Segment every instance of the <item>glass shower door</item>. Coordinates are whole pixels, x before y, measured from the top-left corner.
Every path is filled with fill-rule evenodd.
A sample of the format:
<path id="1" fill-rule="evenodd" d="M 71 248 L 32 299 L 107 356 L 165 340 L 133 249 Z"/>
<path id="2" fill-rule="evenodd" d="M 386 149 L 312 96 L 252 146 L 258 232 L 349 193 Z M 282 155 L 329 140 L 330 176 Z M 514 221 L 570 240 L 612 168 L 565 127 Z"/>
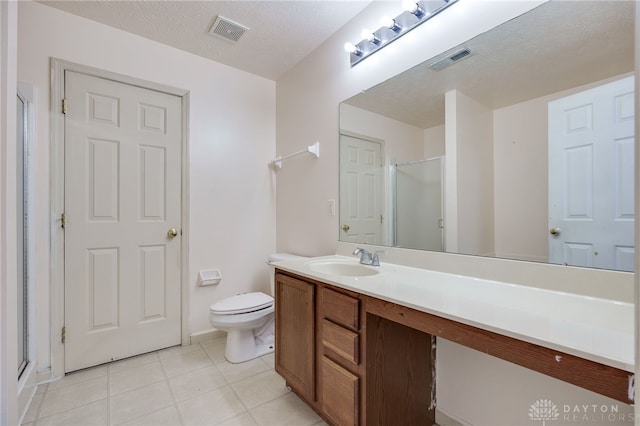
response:
<path id="1" fill-rule="evenodd" d="M 27 223 L 25 202 L 26 184 L 25 174 L 26 152 L 25 148 L 26 136 L 26 103 L 18 94 L 17 101 L 17 125 L 16 129 L 17 137 L 17 162 L 16 166 L 17 176 L 17 260 L 17 285 L 18 307 L 17 305 L 18 319 L 17 347 L 18 353 L 18 377 L 20 377 L 28 363 L 27 298 L 26 237 L 27 233 L 26 228 Z"/>
<path id="2" fill-rule="evenodd" d="M 443 156 L 429 159 L 396 164 L 395 177 L 396 184 L 395 189 L 395 243 L 396 247 L 436 251 L 444 251 L 443 235 L 443 208 L 444 204 L 443 199 Z"/>

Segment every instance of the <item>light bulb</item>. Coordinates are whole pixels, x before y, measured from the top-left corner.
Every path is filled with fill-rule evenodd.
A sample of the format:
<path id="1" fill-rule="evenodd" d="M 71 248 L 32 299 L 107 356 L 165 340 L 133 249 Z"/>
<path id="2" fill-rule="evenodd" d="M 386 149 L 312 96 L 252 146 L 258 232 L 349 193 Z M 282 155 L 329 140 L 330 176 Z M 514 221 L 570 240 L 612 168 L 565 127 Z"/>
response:
<path id="1" fill-rule="evenodd" d="M 346 52 L 358 55 L 360 55 L 363 53 L 362 52 L 358 47 L 353 44 L 349 42 L 348 42 L 344 44 L 344 48 Z"/>
<path id="2" fill-rule="evenodd" d="M 380 25 L 387 28 L 391 29 L 395 26 L 397 25 L 394 19 L 388 16 L 383 16 L 380 20 Z"/>
<path id="3" fill-rule="evenodd" d="M 414 0 L 403 0 L 402 5 L 404 10 L 408 12 L 413 13 L 417 12 L 419 8 L 417 2 Z"/>
<path id="4" fill-rule="evenodd" d="M 376 36 L 377 35 L 366 28 L 364 28 L 361 33 L 361 37 L 371 43 L 378 44 L 380 43 L 380 39 Z"/>
<path id="5" fill-rule="evenodd" d="M 380 21 L 380 25 L 389 29 L 395 32 L 399 32 L 401 30 L 401 26 L 396 22 L 396 20 L 387 16 L 383 16 Z"/>
<path id="6" fill-rule="evenodd" d="M 425 10 L 421 8 L 417 0 L 403 0 L 403 6 L 404 10 L 414 15 L 419 18 L 423 18 L 426 15 Z"/>

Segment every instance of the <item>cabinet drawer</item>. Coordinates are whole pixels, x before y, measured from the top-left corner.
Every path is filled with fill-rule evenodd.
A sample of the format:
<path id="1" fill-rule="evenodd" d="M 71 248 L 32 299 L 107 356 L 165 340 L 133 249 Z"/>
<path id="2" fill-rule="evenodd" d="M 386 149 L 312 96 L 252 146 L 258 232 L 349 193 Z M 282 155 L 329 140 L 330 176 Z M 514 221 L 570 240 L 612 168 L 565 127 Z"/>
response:
<path id="1" fill-rule="evenodd" d="M 322 325 L 322 337 L 323 345 L 337 354 L 346 360 L 351 362 L 357 366 L 359 363 L 359 334 L 335 324 L 327 319 L 324 319 Z"/>
<path id="2" fill-rule="evenodd" d="M 334 291 L 327 288 L 322 288 L 322 308 L 324 317 L 330 319 L 335 322 L 350 328 L 357 330 L 359 329 L 359 300 L 355 298 Z"/>
<path id="3" fill-rule="evenodd" d="M 323 411 L 332 421 L 336 425 L 342 426 L 343 425 L 350 426 L 359 424 L 359 377 L 343 368 L 326 357 L 322 358 L 322 379 Z"/>

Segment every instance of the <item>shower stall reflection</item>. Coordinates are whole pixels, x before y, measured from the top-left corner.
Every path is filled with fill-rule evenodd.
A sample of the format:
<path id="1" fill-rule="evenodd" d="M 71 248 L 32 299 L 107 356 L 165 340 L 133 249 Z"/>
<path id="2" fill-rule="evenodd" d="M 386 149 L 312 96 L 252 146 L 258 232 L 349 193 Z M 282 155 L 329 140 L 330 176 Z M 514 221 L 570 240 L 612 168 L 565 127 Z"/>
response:
<path id="1" fill-rule="evenodd" d="M 389 188 L 392 208 L 393 225 L 392 236 L 393 246 L 405 248 L 436 251 L 444 251 L 444 161 L 444 156 L 435 158 L 397 163 L 389 166 Z"/>

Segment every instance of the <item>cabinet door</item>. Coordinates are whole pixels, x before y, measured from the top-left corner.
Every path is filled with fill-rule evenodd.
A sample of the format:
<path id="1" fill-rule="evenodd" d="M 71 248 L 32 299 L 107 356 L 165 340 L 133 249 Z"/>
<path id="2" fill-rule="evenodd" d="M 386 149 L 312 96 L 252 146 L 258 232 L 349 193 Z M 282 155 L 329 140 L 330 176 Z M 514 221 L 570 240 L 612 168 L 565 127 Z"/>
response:
<path id="1" fill-rule="evenodd" d="M 323 411 L 337 426 L 353 426 L 359 424 L 359 378 L 333 361 L 326 357 L 322 357 L 322 391 Z"/>
<path id="2" fill-rule="evenodd" d="M 315 291 L 315 285 L 284 275 L 276 274 L 275 329 L 276 344 L 275 349 L 275 369 L 286 381 L 289 386 L 310 402 L 315 401 L 315 377 L 314 373 L 315 359 L 315 347 L 314 343 L 315 329 L 314 297 Z"/>

